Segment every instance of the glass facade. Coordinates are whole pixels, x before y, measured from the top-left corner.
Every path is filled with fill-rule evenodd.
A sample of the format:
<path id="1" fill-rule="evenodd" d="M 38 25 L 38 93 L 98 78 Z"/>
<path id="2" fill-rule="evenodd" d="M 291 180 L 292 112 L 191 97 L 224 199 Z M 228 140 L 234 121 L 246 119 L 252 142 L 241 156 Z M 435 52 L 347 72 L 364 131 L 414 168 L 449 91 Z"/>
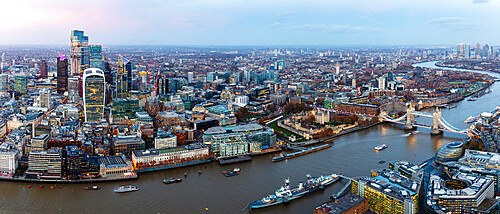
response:
<path id="1" fill-rule="evenodd" d="M 76 30 L 72 30 L 70 33 L 72 60 L 71 63 L 71 71 L 73 75 L 81 76 L 81 74 L 85 69 L 89 68 L 89 55 L 88 38 L 89 37 L 84 35 L 84 31 Z"/>
<path id="2" fill-rule="evenodd" d="M 105 83 L 104 74 L 102 70 L 97 69 L 89 69 L 85 70 L 84 79 L 84 102 L 85 120 L 86 122 L 91 121 L 99 121 L 103 118 L 104 110 L 105 88 Z"/>
<path id="3" fill-rule="evenodd" d="M 122 56 L 119 56 L 118 67 L 116 77 L 116 92 L 115 97 L 118 98 L 123 98 L 123 99 L 128 97 L 128 92 L 131 87 L 132 83 L 132 73 L 131 75 L 132 69 L 132 63 L 127 59 Z"/>
<path id="4" fill-rule="evenodd" d="M 102 52 L 102 46 L 100 45 L 90 45 L 89 48 L 89 55 L 90 67 L 93 68 L 98 68 L 104 71 L 105 70 L 105 66 L 104 59 Z"/>
<path id="5" fill-rule="evenodd" d="M 22 94 L 26 94 L 27 92 L 27 76 L 22 76 L 19 75 L 15 76 L 15 82 L 14 91 L 19 93 Z"/>
<path id="6" fill-rule="evenodd" d="M 57 59 L 57 92 L 58 94 L 62 94 L 68 90 L 68 60 L 64 54 L 61 54 Z"/>
<path id="7" fill-rule="evenodd" d="M 463 143 L 459 142 L 452 142 L 441 147 L 437 152 L 435 156 L 435 162 L 440 163 L 442 163 L 452 161 L 456 161 L 462 156 L 463 152 Z"/>

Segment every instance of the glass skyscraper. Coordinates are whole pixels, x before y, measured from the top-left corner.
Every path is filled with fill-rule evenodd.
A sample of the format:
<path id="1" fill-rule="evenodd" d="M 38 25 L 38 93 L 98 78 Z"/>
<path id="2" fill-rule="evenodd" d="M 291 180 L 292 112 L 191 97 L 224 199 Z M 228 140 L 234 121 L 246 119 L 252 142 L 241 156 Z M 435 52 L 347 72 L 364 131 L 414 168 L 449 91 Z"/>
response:
<path id="1" fill-rule="evenodd" d="M 129 90 L 132 86 L 132 63 L 127 59 L 120 55 L 119 57 L 118 66 L 116 77 L 116 98 L 122 98 L 124 99 L 128 97 L 128 92 Z"/>
<path id="2" fill-rule="evenodd" d="M 83 92 L 84 102 L 84 106 L 85 122 L 94 121 L 100 121 L 103 117 L 104 113 L 105 97 L 105 78 L 104 73 L 102 70 L 95 68 L 91 68 L 84 71 L 83 80 L 83 84 L 84 88 Z"/>
<path id="3" fill-rule="evenodd" d="M 85 69 L 89 68 L 89 55 L 88 36 L 84 36 L 84 31 L 76 30 L 71 30 L 70 34 L 71 62 L 71 72 L 72 76 L 81 76 L 81 74 Z"/>
<path id="4" fill-rule="evenodd" d="M 16 75 L 14 79 L 15 80 L 14 91 L 19 93 L 22 94 L 26 94 L 27 92 L 27 76 Z"/>
<path id="5" fill-rule="evenodd" d="M 68 87 L 68 60 L 64 54 L 60 54 L 58 58 L 57 59 L 57 93 L 62 95 L 63 93 L 67 91 Z"/>
<path id="6" fill-rule="evenodd" d="M 102 46 L 100 45 L 90 45 L 89 47 L 89 51 L 90 67 L 92 68 L 96 68 L 100 69 L 104 71 L 105 70 L 105 66 L 104 59 L 102 52 Z"/>

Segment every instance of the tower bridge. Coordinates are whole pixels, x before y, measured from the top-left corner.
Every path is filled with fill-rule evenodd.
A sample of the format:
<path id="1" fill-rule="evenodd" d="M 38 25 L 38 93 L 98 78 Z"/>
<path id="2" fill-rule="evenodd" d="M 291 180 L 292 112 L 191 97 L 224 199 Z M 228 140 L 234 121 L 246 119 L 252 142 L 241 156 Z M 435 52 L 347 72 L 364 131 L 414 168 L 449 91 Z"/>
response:
<path id="1" fill-rule="evenodd" d="M 468 129 L 459 129 L 455 127 L 449 123 L 443 118 L 441 114 L 441 110 L 437 107 L 432 113 L 426 112 L 416 111 L 414 107 L 411 104 L 407 109 L 406 114 L 398 118 L 394 118 L 388 115 L 386 111 L 381 111 L 379 117 L 382 121 L 394 123 L 403 124 L 405 129 L 411 130 L 417 127 L 426 127 L 431 129 L 431 134 L 440 134 L 444 131 L 455 133 L 466 134 L 470 133 Z M 423 124 L 417 124 L 415 118 L 417 116 L 419 116 L 432 118 L 432 126 L 427 125 Z"/>

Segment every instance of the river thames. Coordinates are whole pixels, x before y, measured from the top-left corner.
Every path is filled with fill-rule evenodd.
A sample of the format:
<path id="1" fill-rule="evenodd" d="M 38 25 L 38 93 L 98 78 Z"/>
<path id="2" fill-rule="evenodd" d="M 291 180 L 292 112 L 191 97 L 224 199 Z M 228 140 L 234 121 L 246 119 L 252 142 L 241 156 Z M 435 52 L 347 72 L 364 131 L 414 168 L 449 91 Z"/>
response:
<path id="1" fill-rule="evenodd" d="M 98 191 L 84 191 L 84 187 L 91 184 L 63 184 L 63 188 L 49 189 L 47 184 L 43 184 L 45 188 L 26 188 L 27 183 L 2 182 L 0 188 L 0 212 L 5 213 L 152 213 L 244 213 L 249 210 L 240 211 L 249 203 L 271 193 L 284 184 L 284 179 L 290 178 L 292 187 L 306 179 L 306 173 L 315 176 L 332 173 L 342 173 L 349 177 L 370 176 L 370 169 L 388 167 L 388 162 L 396 160 L 406 160 L 419 163 L 432 157 L 440 146 L 453 141 L 461 141 L 463 137 L 452 135 L 431 136 L 427 129 L 418 134 L 407 137 L 401 128 L 387 124 L 383 124 L 371 128 L 346 135 L 334 140 L 332 148 L 293 159 L 275 163 L 269 161 L 273 155 L 254 157 L 253 161 L 234 165 L 222 166 L 216 163 L 163 171 L 140 174 L 138 180 L 119 182 L 102 183 L 98 184 L 102 189 Z M 490 87 L 492 93 L 486 95 L 473 102 L 467 101 L 451 104 L 454 108 L 442 110 L 442 115 L 450 123 L 458 128 L 467 128 L 463 121 L 469 116 L 492 110 L 500 103 L 500 86 L 496 83 Z M 314 207 L 328 200 L 329 196 L 337 192 L 345 183 L 339 182 L 322 191 L 318 191 L 299 199 L 294 200 L 288 205 L 281 205 L 252 211 L 252 213 L 312 213 Z M 140 191 L 122 194 L 113 193 L 113 189 L 119 186 L 133 184 L 139 187 Z M 226 178 L 220 171 L 238 167 L 242 170 L 239 176 Z M 165 185 L 162 180 L 170 177 L 180 177 L 185 180 L 180 183 Z M 374 151 L 374 147 L 385 143 L 389 148 L 379 152 Z M 434 62 L 418 64 L 423 67 L 434 67 Z M 382 160 L 387 162 L 384 164 L 378 164 Z M 492 74 L 499 78 L 498 74 Z M 36 186 L 40 184 L 30 184 Z M 198 174 L 199 169 L 202 173 Z"/>

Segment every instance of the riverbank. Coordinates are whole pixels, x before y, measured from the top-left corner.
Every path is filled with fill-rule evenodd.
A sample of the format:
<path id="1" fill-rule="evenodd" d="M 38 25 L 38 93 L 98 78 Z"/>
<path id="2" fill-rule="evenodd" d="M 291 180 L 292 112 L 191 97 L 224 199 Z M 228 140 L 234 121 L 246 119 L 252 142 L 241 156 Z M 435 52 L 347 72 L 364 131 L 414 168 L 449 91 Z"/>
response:
<path id="1" fill-rule="evenodd" d="M 20 182 L 31 183 L 83 183 L 96 183 L 113 182 L 131 180 L 135 180 L 139 178 L 136 174 L 135 176 L 133 176 L 122 178 L 108 178 L 88 179 L 82 179 L 78 180 L 68 179 L 30 179 L 24 178 L 4 177 L 0 177 L 0 181 Z"/>

